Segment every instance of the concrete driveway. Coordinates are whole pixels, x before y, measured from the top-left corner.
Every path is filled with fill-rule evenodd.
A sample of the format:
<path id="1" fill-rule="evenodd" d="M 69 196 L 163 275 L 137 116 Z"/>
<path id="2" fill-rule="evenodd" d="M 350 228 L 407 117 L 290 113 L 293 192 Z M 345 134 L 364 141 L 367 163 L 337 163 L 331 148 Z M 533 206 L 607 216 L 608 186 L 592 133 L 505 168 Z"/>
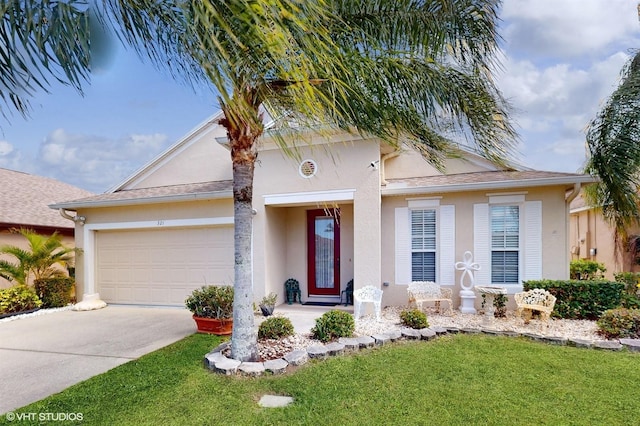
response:
<path id="1" fill-rule="evenodd" d="M 70 386 L 179 340 L 195 332 L 196 328 L 190 312 L 185 309 L 108 306 L 104 309 L 83 312 L 61 311 L 0 323 L 0 414 L 8 412 L 63 390 Z"/>

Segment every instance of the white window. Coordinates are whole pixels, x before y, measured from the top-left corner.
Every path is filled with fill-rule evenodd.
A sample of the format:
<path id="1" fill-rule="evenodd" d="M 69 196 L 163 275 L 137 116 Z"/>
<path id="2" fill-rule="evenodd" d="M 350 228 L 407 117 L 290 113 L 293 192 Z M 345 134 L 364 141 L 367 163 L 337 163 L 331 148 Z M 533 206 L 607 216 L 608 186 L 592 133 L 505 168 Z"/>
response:
<path id="1" fill-rule="evenodd" d="M 491 264 L 491 282 L 494 284 L 518 284 L 519 280 L 520 236 L 520 211 L 519 206 L 508 205 L 504 206 L 490 206 Z"/>
<path id="2" fill-rule="evenodd" d="M 410 210 L 411 220 L 411 281 L 436 281 L 436 209 L 430 209 L 428 210 Z"/>
<path id="3" fill-rule="evenodd" d="M 507 287 L 510 294 L 522 290 L 521 281 L 541 279 L 542 275 L 542 201 L 525 201 L 524 196 L 518 197 L 511 197 L 490 197 L 489 204 L 474 204 L 474 211 L 473 231 L 474 239 L 474 261 L 480 265 L 480 269 L 475 275 L 475 284 L 480 285 L 494 284 Z"/>
<path id="4" fill-rule="evenodd" d="M 441 285 L 454 285 L 455 275 L 455 207 L 451 205 L 439 205 L 439 202 L 432 200 L 409 200 L 409 207 L 396 208 L 395 215 L 395 284 L 406 285 L 413 281 L 419 281 L 428 280 L 437 282 Z"/>

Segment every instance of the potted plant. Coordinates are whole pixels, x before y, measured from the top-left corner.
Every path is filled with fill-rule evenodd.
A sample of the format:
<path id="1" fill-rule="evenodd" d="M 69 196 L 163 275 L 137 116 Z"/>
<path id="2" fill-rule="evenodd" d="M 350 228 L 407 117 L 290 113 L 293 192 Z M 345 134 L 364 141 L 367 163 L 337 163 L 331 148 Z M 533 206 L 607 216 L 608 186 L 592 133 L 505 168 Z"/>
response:
<path id="1" fill-rule="evenodd" d="M 206 285 L 193 291 L 189 297 L 185 300 L 185 305 L 192 313 L 197 326 L 198 332 L 220 335 L 229 335 L 232 333 L 233 319 L 233 308 L 234 290 L 233 286 L 213 285 Z"/>
<path id="2" fill-rule="evenodd" d="M 273 314 L 273 313 L 277 299 L 277 295 L 272 292 L 267 295 L 263 297 L 263 298 L 259 304 L 260 309 L 262 312 L 263 316 L 267 317 Z"/>

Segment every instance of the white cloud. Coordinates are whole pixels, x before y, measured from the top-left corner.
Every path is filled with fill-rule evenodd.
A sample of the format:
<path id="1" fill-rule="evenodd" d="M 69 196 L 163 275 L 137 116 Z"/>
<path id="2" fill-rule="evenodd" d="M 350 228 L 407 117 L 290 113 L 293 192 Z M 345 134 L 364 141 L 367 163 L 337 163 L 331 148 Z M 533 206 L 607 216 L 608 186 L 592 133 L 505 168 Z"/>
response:
<path id="1" fill-rule="evenodd" d="M 140 134 L 129 135 L 118 139 L 111 139 L 100 136 L 70 133 L 63 129 L 56 129 L 49 134 L 41 144 L 36 161 L 40 170 L 47 170 L 47 175 L 95 192 L 102 192 L 119 182 L 163 150 L 168 144 L 168 139 L 165 135 L 157 134 L 144 135 Z"/>
<path id="2" fill-rule="evenodd" d="M 603 48 L 612 45 L 631 47 L 638 47 L 640 28 L 638 23 L 637 0 L 505 0 L 500 16 L 504 21 L 502 34 L 507 42 L 507 49 L 526 56 L 566 58 L 584 56 L 591 57 L 601 52 Z"/>
<path id="3" fill-rule="evenodd" d="M 9 142 L 0 140 L 0 156 L 4 157 L 8 155 L 14 150 L 13 146 Z"/>
<path id="4" fill-rule="evenodd" d="M 21 153 L 15 149 L 13 145 L 7 141 L 3 140 L 0 140 L 0 167 L 13 170 L 17 170 L 20 166 L 22 158 Z"/>
<path id="5" fill-rule="evenodd" d="M 504 70 L 497 78 L 498 84 L 504 95 L 514 106 L 514 118 L 522 140 L 522 161 L 529 166 L 545 170 L 576 171 L 583 166 L 585 159 L 585 128 L 618 84 L 621 69 L 631 55 L 628 49 L 640 47 L 640 25 L 638 21 L 636 0 L 538 0 L 534 1 L 516 0 L 505 0 L 501 17 L 504 21 L 502 33 L 504 40 Z"/>

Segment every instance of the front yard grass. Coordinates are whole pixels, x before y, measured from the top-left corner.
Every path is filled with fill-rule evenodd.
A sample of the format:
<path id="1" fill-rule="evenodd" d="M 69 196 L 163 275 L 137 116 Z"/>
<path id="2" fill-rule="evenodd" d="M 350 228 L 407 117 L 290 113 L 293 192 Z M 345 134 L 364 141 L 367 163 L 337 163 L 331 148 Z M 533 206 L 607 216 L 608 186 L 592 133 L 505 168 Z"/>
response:
<path id="1" fill-rule="evenodd" d="M 320 425 L 462 424 L 512 425 L 525 424 L 620 425 L 637 424 L 640 402 L 636 391 L 640 378 L 640 354 L 603 351 L 554 346 L 518 338 L 469 335 L 451 335 L 429 342 L 403 342 L 356 354 L 308 364 L 282 376 L 265 376 L 260 378 L 228 377 L 211 373 L 203 367 L 203 355 L 222 340 L 213 336 L 195 334 L 170 346 L 123 365 L 17 411 L 28 413 L 82 413 L 83 424 L 108 425 Z M 256 402 L 264 394 L 291 395 L 296 401 L 287 408 L 260 408 Z M 29 422 L 9 422 L 1 415 L 0 422 L 25 424 Z"/>

